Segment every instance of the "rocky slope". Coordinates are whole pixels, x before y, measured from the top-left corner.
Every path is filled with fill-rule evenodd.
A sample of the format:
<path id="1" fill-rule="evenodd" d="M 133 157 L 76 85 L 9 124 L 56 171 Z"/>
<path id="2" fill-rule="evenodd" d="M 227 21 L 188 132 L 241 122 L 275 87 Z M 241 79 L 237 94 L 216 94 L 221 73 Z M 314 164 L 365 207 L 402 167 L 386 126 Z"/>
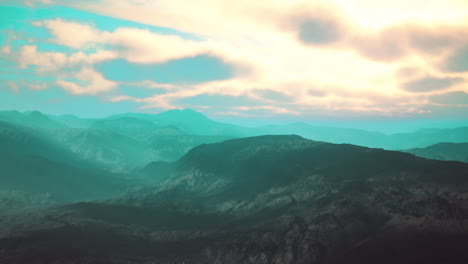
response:
<path id="1" fill-rule="evenodd" d="M 200 145 L 176 162 L 154 164 L 150 170 L 161 182 L 152 186 L 144 186 L 118 198 L 100 202 L 75 204 L 28 212 L 7 215 L 0 218 L 0 259 L 7 263 L 441 263 L 468 263 L 468 254 L 462 247 L 468 240 L 468 164 L 422 159 L 406 153 L 312 141 L 296 136 L 264 136 L 225 141 L 221 143 Z"/>

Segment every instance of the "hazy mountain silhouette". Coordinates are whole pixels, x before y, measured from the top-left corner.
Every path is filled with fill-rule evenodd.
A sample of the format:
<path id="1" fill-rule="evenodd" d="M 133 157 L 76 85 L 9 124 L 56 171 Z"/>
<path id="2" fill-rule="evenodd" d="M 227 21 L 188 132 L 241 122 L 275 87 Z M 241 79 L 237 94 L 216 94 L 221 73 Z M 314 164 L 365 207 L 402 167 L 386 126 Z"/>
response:
<path id="1" fill-rule="evenodd" d="M 335 143 L 344 143 L 377 148 L 382 148 L 392 150 L 396 150 L 427 147 L 428 146 L 442 142 L 450 142 L 457 143 L 468 142 L 468 127 L 463 127 L 451 129 L 420 129 L 413 132 L 403 133 L 387 134 L 357 129 L 320 126 L 311 125 L 301 122 L 292 124 L 280 126 L 276 125 L 261 127 L 270 134 L 296 134 L 310 139 Z"/>
<path id="2" fill-rule="evenodd" d="M 0 112 L 0 118 L 12 122 L 33 127 L 56 129 L 60 128 L 91 129 L 95 131 L 106 131 L 119 134 L 137 141 L 145 145 L 150 138 L 155 138 L 157 134 L 168 127 L 172 127 L 181 132 L 180 137 L 195 136 L 203 136 L 203 139 L 198 138 L 191 140 L 179 139 L 173 134 L 174 145 L 179 145 L 183 151 L 177 150 L 172 151 L 165 157 L 166 150 L 161 150 L 157 155 L 151 156 L 141 164 L 160 159 L 167 161 L 172 161 L 179 158 L 198 143 L 204 143 L 219 142 L 219 139 L 225 139 L 268 134 L 296 134 L 309 139 L 334 143 L 344 143 L 377 148 L 382 148 L 392 150 L 399 150 L 425 147 L 442 142 L 460 143 L 468 141 L 468 127 L 463 127 L 451 129 L 421 129 L 415 132 L 388 134 L 357 129 L 311 125 L 306 123 L 297 122 L 289 125 L 273 125 L 251 128 L 214 121 L 200 113 L 189 109 L 184 110 L 172 110 L 157 114 L 149 114 L 129 113 L 110 116 L 106 118 L 82 119 L 72 115 L 53 117 L 49 117 L 38 112 L 20 113 L 16 111 Z M 208 136 L 215 136 L 220 138 L 212 138 Z M 184 141 L 189 144 L 181 145 Z M 170 144 L 169 138 L 165 140 Z"/>
<path id="3" fill-rule="evenodd" d="M 145 146 L 138 141 L 115 132 L 109 130 L 89 129 L 68 128 L 64 129 L 59 129 L 48 131 L 49 135 L 57 142 L 75 154 L 81 161 L 92 162 L 104 169 L 108 168 L 112 171 L 120 171 L 137 166 L 145 163 L 144 154 Z"/>
<path id="4" fill-rule="evenodd" d="M 392 148 L 401 149 L 408 149 L 418 147 L 425 147 L 442 142 L 459 143 L 468 142 L 468 127 L 457 127 L 459 128 L 447 129 L 421 129 L 412 133 L 402 133 L 394 134 L 390 136 L 391 139 L 387 145 Z"/>
<path id="5" fill-rule="evenodd" d="M 151 135 L 158 127 L 154 122 L 147 120 L 137 118 L 127 117 L 119 117 L 121 118 L 103 119 L 99 119 L 94 121 L 89 128 L 101 130 L 106 130 L 118 133 L 135 139 L 139 139 Z"/>
<path id="6" fill-rule="evenodd" d="M 25 126 L 35 127 L 42 128 L 63 128 L 67 126 L 63 124 L 50 119 L 49 117 L 38 111 L 34 111 L 21 113 L 17 111 L 0 111 L 0 120 Z"/>
<path id="7" fill-rule="evenodd" d="M 82 118 L 80 118 L 74 115 L 63 115 L 59 116 L 50 116 L 48 117 L 55 121 L 63 124 L 71 128 L 89 128 L 91 125 L 96 119 Z"/>
<path id="8" fill-rule="evenodd" d="M 48 159 L 66 163 L 70 165 L 83 165 L 77 156 L 66 148 L 57 142 L 47 133 L 44 130 L 31 128 L 7 122 L 0 121 L 0 143 L 1 145 L 0 152 L 8 156 L 15 155 L 41 156 Z"/>
<path id="9" fill-rule="evenodd" d="M 406 150 L 405 152 L 411 153 L 418 156 L 430 159 L 442 160 L 451 161 L 459 161 L 463 162 L 468 163 L 468 143 L 439 143 L 425 148 L 419 148 Z"/>
<path id="10" fill-rule="evenodd" d="M 321 126 L 319 126 L 300 122 L 287 125 L 273 125 L 261 127 L 261 129 L 267 131 L 271 134 L 295 134 L 300 135 L 306 138 L 321 141 L 336 143 L 345 143 L 358 145 L 372 147 L 384 147 L 388 136 L 384 133 L 367 131 L 358 129 Z"/>
<path id="11" fill-rule="evenodd" d="M 192 148 L 203 143 L 219 142 L 233 137 L 226 135 L 216 136 L 192 134 L 186 133 L 177 127 L 167 125 L 172 122 L 184 124 L 188 122 L 198 122 L 194 118 L 203 119 L 210 123 L 217 124 L 195 111 L 169 112 L 160 115 L 159 119 L 167 121 L 162 122 L 155 120 L 143 119 L 132 117 L 113 117 L 97 119 L 81 119 L 72 115 L 56 117 L 48 117 L 40 112 L 22 113 L 16 111 L 0 112 L 0 120 L 8 120 L 8 124 L 15 124 L 21 126 L 23 130 L 29 129 L 31 135 L 38 134 L 42 140 L 47 141 L 41 145 L 54 146 L 65 151 L 68 155 L 54 154 L 60 161 L 66 161 L 73 165 L 78 161 L 91 164 L 113 171 L 122 171 L 145 165 L 156 160 L 173 161 L 179 158 Z M 25 145 L 19 149 L 27 150 L 32 147 Z M 49 157 L 51 153 L 44 151 L 43 156 Z M 220 124 L 221 127 L 229 127 L 229 125 Z M 41 151 L 40 147 L 36 147 L 36 151 Z M 130 114 L 137 116 L 146 116 L 146 115 Z M 156 115 L 147 115 L 152 118 Z M 72 153 L 73 159 L 69 158 Z"/>
<path id="12" fill-rule="evenodd" d="M 185 132 L 190 134 L 203 135 L 218 135 L 234 137 L 239 137 L 256 135 L 261 134 L 261 130 L 214 121 L 208 118 L 199 112 L 189 109 L 180 110 L 177 109 L 171 110 L 161 113 L 152 115 L 150 114 L 139 114 L 131 113 L 112 116 L 108 118 L 130 117 L 149 120 L 160 126 L 174 126 L 179 128 Z"/>
<path id="13" fill-rule="evenodd" d="M 0 220 L 0 258 L 9 263 L 66 263 L 74 261 L 85 263 L 207 263 L 464 263 L 468 261 L 468 255 L 461 245 L 468 243 L 468 199 L 465 194 L 468 189 L 468 164 L 425 159 L 406 153 L 354 146 L 313 141 L 293 136 L 264 136 L 230 140 L 220 143 L 199 145 L 174 163 L 151 163 L 145 172 L 160 180 L 158 184 L 144 186 L 118 198 L 98 203 L 81 203 L 28 213 L 28 219 L 21 214 L 4 216 Z"/>
<path id="14" fill-rule="evenodd" d="M 117 194 L 120 188 L 128 184 L 115 176 L 98 169 L 90 162 L 84 162 L 72 152 L 62 146 L 40 130 L 0 121 L 0 169 L 0 206 L 5 210 L 9 207 L 13 209 L 17 207 L 16 202 L 20 201 L 24 206 L 28 206 L 27 200 L 33 204 L 42 204 L 27 197 L 35 197 L 39 199 L 47 199 L 51 201 L 60 202 L 86 200 L 108 197 Z"/>

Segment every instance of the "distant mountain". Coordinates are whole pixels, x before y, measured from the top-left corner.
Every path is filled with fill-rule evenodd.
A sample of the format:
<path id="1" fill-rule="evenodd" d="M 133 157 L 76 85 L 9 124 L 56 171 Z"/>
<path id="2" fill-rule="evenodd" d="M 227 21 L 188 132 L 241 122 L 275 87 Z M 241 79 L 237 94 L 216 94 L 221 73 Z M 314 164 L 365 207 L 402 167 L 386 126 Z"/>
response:
<path id="1" fill-rule="evenodd" d="M 149 120 L 160 126 L 174 126 L 179 128 L 188 134 L 205 135 L 218 135 L 234 137 L 242 137 L 262 134 L 262 132 L 257 129 L 244 127 L 220 122 L 213 121 L 202 114 L 196 111 L 189 109 L 182 110 L 174 109 L 176 110 L 171 110 L 161 113 L 153 115 L 147 114 L 135 114 L 133 113 L 110 116 L 109 119 L 115 118 L 126 117 L 138 118 L 140 119 Z"/>
<path id="2" fill-rule="evenodd" d="M 468 163 L 468 143 L 440 143 L 424 148 L 420 148 L 405 150 L 405 152 L 411 153 L 418 156 L 430 159 L 442 160 L 449 161 L 458 161 Z"/>
<path id="3" fill-rule="evenodd" d="M 113 171 L 120 171 L 126 168 L 146 164 L 154 159 L 145 160 L 144 157 L 145 148 L 138 142 L 130 138 L 109 131 L 88 129 L 58 128 L 51 129 L 23 126 L 0 121 L 0 142 L 2 145 L 2 152 L 10 154 L 17 154 L 43 157 L 47 159 L 79 167 L 99 168 L 104 169 L 108 168 Z"/>
<path id="4" fill-rule="evenodd" d="M 81 160 L 89 163 L 93 163 L 102 168 L 106 168 L 115 172 L 120 171 L 150 162 L 145 159 L 145 153 L 146 147 L 138 141 L 110 130 L 88 129 L 81 129 L 67 128 L 65 129 L 59 129 L 48 131 L 49 135 L 56 142 L 76 155 Z"/>
<path id="5" fill-rule="evenodd" d="M 0 121 L 9 120 L 2 123 L 16 126 L 8 128 L 9 134 L 22 133 L 21 131 L 29 130 L 26 138 L 38 138 L 41 142 L 26 143 L 16 149 L 30 154 L 42 156 L 54 160 L 76 165 L 84 163 L 117 172 L 143 166 L 151 162 L 159 160 L 164 161 L 173 161 L 179 158 L 192 148 L 200 144 L 219 142 L 233 137 L 225 135 L 217 136 L 189 134 L 174 126 L 170 126 L 166 124 L 180 122 L 179 118 L 188 118 L 194 115 L 207 120 L 204 116 L 193 111 L 185 111 L 161 114 L 160 119 L 165 121 L 152 121 L 148 118 L 126 117 L 117 117 L 98 119 L 81 119 L 73 115 L 49 117 L 39 112 L 23 113 L 13 111 L 9 112 L 0 112 Z M 45 151 L 43 156 L 42 150 L 44 146 L 57 148 L 57 151 Z M 9 139 L 5 139 L 5 144 L 9 144 Z M 134 116 L 146 116 L 137 114 L 130 114 Z M 0 123 L 0 141 L 2 128 Z"/>
<path id="6" fill-rule="evenodd" d="M 421 129 L 415 132 L 409 133 L 401 133 L 390 135 L 388 140 L 386 144 L 387 148 L 398 149 L 403 149 L 420 148 L 425 147 L 442 142 L 459 143 L 468 142 L 468 127 L 458 127 L 460 128 L 446 129 Z"/>
<path id="7" fill-rule="evenodd" d="M 41 156 L 48 159 L 69 164 L 70 165 L 89 165 L 89 163 L 83 164 L 75 154 L 59 143 L 44 130 L 20 125 L 2 121 L 0 121 L 0 151 L 6 155 L 18 155 Z"/>
<path id="8" fill-rule="evenodd" d="M 80 118 L 74 115 L 63 115 L 59 116 L 49 116 L 49 118 L 55 121 L 63 124 L 71 128 L 89 128 L 91 125 L 96 119 L 92 119 Z"/>
<path id="9" fill-rule="evenodd" d="M 387 135 L 379 132 L 373 132 L 359 129 L 345 128 L 321 126 L 298 122 L 287 125 L 273 125 L 261 127 L 262 130 L 268 131 L 268 133 L 279 135 L 284 134 L 296 134 L 309 139 L 334 143 L 345 143 L 371 147 L 384 147 L 387 139 Z"/>
<path id="10" fill-rule="evenodd" d="M 231 136 L 197 135 L 193 135 L 185 133 L 175 127 L 165 127 L 155 130 L 152 135 L 141 141 L 148 147 L 145 153 L 145 157 L 151 157 L 152 161 L 175 161 L 187 153 L 191 149 L 201 144 L 221 142 L 232 138 Z"/>
<path id="11" fill-rule="evenodd" d="M 29 112 L 21 113 L 16 111 L 0 112 L 0 120 L 3 120 L 26 126 L 52 129 L 63 128 L 74 128 L 110 131 L 143 143 L 158 133 L 162 129 L 166 127 L 174 127 L 186 135 L 201 136 L 219 136 L 223 138 L 236 138 L 263 135 L 269 135 L 296 134 L 309 139 L 334 143 L 344 143 L 391 150 L 397 150 L 417 148 L 422 148 L 442 142 L 448 142 L 455 143 L 468 142 L 468 127 L 463 127 L 451 129 L 421 129 L 416 132 L 388 134 L 357 129 L 315 125 L 299 122 L 286 125 L 271 125 L 255 128 L 251 128 L 219 122 L 210 119 L 198 112 L 190 109 L 180 110 L 176 109 L 156 114 L 129 113 L 110 116 L 106 118 L 82 119 L 72 115 L 60 116 L 47 116 L 39 112 Z M 172 157 L 158 156 L 167 161 L 181 157 L 175 153 Z M 186 145 L 186 150 L 196 145 Z M 207 141 L 206 144 L 217 141 Z"/>
<path id="12" fill-rule="evenodd" d="M 69 149 L 84 161 L 93 162 L 116 171 L 120 171 L 136 167 L 142 166 L 154 161 L 172 161 L 176 160 L 185 154 L 192 148 L 200 144 L 218 142 L 232 138 L 225 136 L 207 136 L 186 134 L 177 128 L 173 127 L 154 127 L 149 130 L 143 130 L 133 127 L 111 127 L 117 123 L 107 121 L 102 123 L 99 121 L 100 129 L 63 129 L 51 131 L 51 134 L 55 140 Z"/>
<path id="13" fill-rule="evenodd" d="M 147 120 L 137 118 L 127 117 L 119 117 L 121 118 L 109 119 L 100 119 L 93 121 L 89 128 L 94 129 L 111 131 L 129 137 L 133 138 L 137 140 L 148 137 L 153 134 L 159 128 L 154 122 Z"/>
<path id="14" fill-rule="evenodd" d="M 320 263 L 468 263 L 468 254 L 464 248 L 468 241 L 468 199 L 465 195 L 468 189 L 468 164 L 424 159 L 408 153 L 313 141 L 292 135 L 288 136 L 264 136 L 230 140 L 213 144 L 204 144 L 194 148 L 178 161 L 171 163 L 154 163 L 148 166 L 148 173 L 161 180 L 158 184 L 144 186 L 118 198 L 98 203 L 82 203 L 45 210 L 28 212 L 28 218 L 21 214 L 6 215 L 0 219 L 0 259 L 9 263 L 35 263 L 85 261 L 94 263 Z"/>
<path id="15" fill-rule="evenodd" d="M 334 143 L 344 143 L 377 148 L 382 148 L 390 150 L 396 150 L 416 148 L 426 147 L 441 142 L 454 142 L 452 143 L 468 142 L 468 127 L 463 127 L 451 129 L 421 129 L 417 131 L 408 133 L 399 133 L 387 135 L 387 134 L 356 129 L 320 126 L 316 126 L 300 122 L 287 125 L 276 125 L 260 127 L 269 134 L 296 134 L 314 140 L 324 141 Z"/>
<path id="16" fill-rule="evenodd" d="M 52 201 L 58 202 L 84 200 L 102 198 L 118 193 L 118 189 L 127 184 L 115 176 L 98 169 L 92 161 L 84 161 L 67 148 L 53 139 L 50 135 L 40 130 L 0 121 L 0 194 L 13 194 L 9 198 L 0 196 L 0 208 L 9 205 L 14 208 L 13 203 L 25 203 L 25 199 L 36 204 L 30 197 L 47 197 Z M 52 129 L 56 132 L 61 129 Z"/>
<path id="17" fill-rule="evenodd" d="M 67 126 L 51 119 L 42 113 L 37 111 L 34 111 L 21 113 L 17 111 L 0 111 L 0 120 L 8 122 L 25 126 L 43 128 L 63 128 Z"/>

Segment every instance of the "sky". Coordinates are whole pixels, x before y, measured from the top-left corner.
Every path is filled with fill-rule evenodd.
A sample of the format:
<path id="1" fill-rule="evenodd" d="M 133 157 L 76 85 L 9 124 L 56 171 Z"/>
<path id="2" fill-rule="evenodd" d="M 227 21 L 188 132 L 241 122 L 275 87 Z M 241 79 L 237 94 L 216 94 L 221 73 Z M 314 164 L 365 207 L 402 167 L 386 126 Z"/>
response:
<path id="1" fill-rule="evenodd" d="M 401 0 L 387 1 L 365 0 L 272 0 L 268 1 L 176 0 L 1 0 L 0 8 L 0 110 L 37 110 L 52 114 L 74 114 L 86 117 L 95 117 L 128 112 L 156 113 L 172 109 L 192 108 L 218 120 L 251 123 L 262 122 L 293 121 L 395 122 L 455 121 L 468 120 L 468 0 Z"/>

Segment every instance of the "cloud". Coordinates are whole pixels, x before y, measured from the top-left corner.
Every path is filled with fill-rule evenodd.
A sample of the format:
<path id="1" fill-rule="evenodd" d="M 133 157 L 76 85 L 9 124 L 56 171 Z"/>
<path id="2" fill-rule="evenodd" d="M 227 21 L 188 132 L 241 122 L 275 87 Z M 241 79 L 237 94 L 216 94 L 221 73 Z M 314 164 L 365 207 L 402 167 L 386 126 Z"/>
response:
<path id="1" fill-rule="evenodd" d="M 84 25 L 76 22 L 59 19 L 51 20 L 37 21 L 33 23 L 35 26 L 47 28 L 53 36 L 52 42 L 76 49 L 87 49 L 93 47 L 99 47 L 103 49 L 111 50 L 117 54 L 119 58 L 123 58 L 130 62 L 145 64 L 166 62 L 172 60 L 196 56 L 210 51 L 208 47 L 203 43 L 191 40 L 184 39 L 178 36 L 158 34 L 145 29 L 129 28 L 118 28 L 111 32 L 99 30 L 89 25 Z"/>
<path id="2" fill-rule="evenodd" d="M 20 86 L 25 87 L 29 89 L 38 91 L 40 90 L 44 90 L 49 88 L 49 84 L 46 82 L 38 80 L 32 80 L 26 81 L 22 79 L 20 79 L 18 83 Z"/>
<path id="3" fill-rule="evenodd" d="M 132 82 L 119 82 L 122 84 L 135 87 L 147 89 L 151 90 L 154 89 L 163 89 L 168 91 L 177 89 L 181 86 L 178 85 L 165 83 L 160 83 L 152 81 L 146 80 L 142 81 Z"/>
<path id="4" fill-rule="evenodd" d="M 431 101 L 438 104 L 449 105 L 462 105 L 468 107 L 468 93 L 460 91 L 455 91 L 457 92 L 451 92 L 438 95 L 435 95 L 431 97 Z"/>
<path id="5" fill-rule="evenodd" d="M 405 57 L 416 56 L 426 60 L 443 55 L 448 52 L 455 49 L 464 43 L 468 43 L 468 39 L 461 37 L 468 34 L 468 25 L 427 25 L 414 23 L 410 24 L 404 23 L 400 23 L 369 32 L 363 31 L 354 32 L 346 46 L 351 47 L 358 51 L 361 55 L 373 60 L 384 61 L 394 61 L 404 59 Z"/>
<path id="6" fill-rule="evenodd" d="M 333 21 L 321 20 L 309 19 L 311 20 L 304 21 L 300 26 L 299 36 L 300 40 L 307 44 L 327 44 L 337 42 L 340 38 L 340 32 L 336 25 Z"/>
<path id="7" fill-rule="evenodd" d="M 63 80 L 59 80 L 55 83 L 60 87 L 74 95 L 92 95 L 100 93 L 109 91 L 117 87 L 117 83 L 107 80 L 99 73 L 90 68 L 84 68 L 80 71 L 72 76 L 78 81 L 76 82 Z"/>
<path id="8" fill-rule="evenodd" d="M 186 108 L 189 108 L 195 106 L 207 106 L 216 109 L 220 111 L 222 110 L 224 111 L 230 108 L 235 107 L 240 105 L 245 106 L 257 106 L 260 102 L 253 98 L 249 97 L 245 95 L 238 96 L 234 96 L 214 94 L 201 94 L 190 97 L 177 99 L 172 102 L 176 105 Z"/>
<path id="9" fill-rule="evenodd" d="M 27 6 L 32 7 L 36 6 L 35 5 L 39 3 L 40 4 L 51 4 L 55 2 L 52 0 L 23 0 L 25 1 L 21 1 L 24 2 Z"/>
<path id="10" fill-rule="evenodd" d="M 19 87 L 16 83 L 12 81 L 8 81 L 7 84 L 7 85 L 13 92 L 18 93 L 20 88 Z"/>
<path id="11" fill-rule="evenodd" d="M 19 69 L 28 69 L 28 67 L 33 66 L 36 77 L 41 76 L 45 76 L 51 80 L 45 81 L 38 81 L 31 80 L 27 82 L 22 81 L 22 86 L 35 90 L 44 90 L 56 84 L 73 95 L 96 94 L 109 91 L 117 87 L 117 83 L 105 79 L 101 73 L 96 72 L 92 66 L 96 63 L 112 59 L 116 56 L 113 52 L 103 50 L 95 53 L 87 54 L 80 52 L 73 53 L 68 55 L 60 52 L 39 52 L 37 46 L 33 45 L 24 45 L 18 53 L 17 61 Z M 71 78 L 75 81 L 70 81 Z"/>
<path id="12" fill-rule="evenodd" d="M 288 30 L 296 31 L 299 40 L 305 44 L 314 45 L 328 45 L 333 44 L 345 38 L 347 33 L 351 26 L 346 24 L 345 19 L 342 14 L 338 14 L 338 11 L 334 8 L 329 6 L 315 5 L 313 6 L 303 6 L 293 9 L 286 13 L 286 16 L 280 18 Z"/>
<path id="13" fill-rule="evenodd" d="M 122 59 L 109 61 L 102 63 L 96 65 L 96 69 L 104 74 L 107 79 L 118 81 L 134 82 L 139 81 L 148 80 L 160 83 L 176 83 L 181 84 L 198 83 L 216 80 L 220 80 L 232 78 L 235 72 L 232 66 L 224 63 L 218 58 L 212 56 L 202 55 L 194 57 L 175 60 L 162 64 L 144 64 L 130 63 Z"/>
<path id="14" fill-rule="evenodd" d="M 37 46 L 33 45 L 26 45 L 21 48 L 19 53 L 18 62 L 20 69 L 26 69 L 29 65 L 36 66 L 40 66 L 39 70 L 44 71 L 51 71 L 56 70 L 65 64 L 67 60 L 67 56 L 65 54 L 57 52 L 37 52 Z"/>
<path id="15" fill-rule="evenodd" d="M 0 53 L 6 54 L 8 54 L 6 55 L 11 54 L 11 46 L 7 45 L 3 46 L 0 48 Z"/>
<path id="16" fill-rule="evenodd" d="M 405 33 L 393 28 L 388 28 L 375 33 L 367 34 L 361 34 L 354 37 L 351 41 L 350 46 L 357 50 L 358 53 L 366 58 L 378 61 L 394 61 L 403 57 L 408 54 L 408 45 L 403 33 Z"/>
<path id="17" fill-rule="evenodd" d="M 59 18 L 53 20 L 34 21 L 32 24 L 37 27 L 43 27 L 47 28 L 54 37 L 51 41 L 55 43 L 77 49 L 85 49 L 90 47 L 94 44 L 101 41 L 95 41 L 103 37 L 103 33 L 95 29 L 91 26 L 75 22 L 66 21 Z"/>
<path id="18" fill-rule="evenodd" d="M 468 45 L 454 51 L 446 60 L 445 62 L 444 69 L 451 72 L 468 72 Z"/>
<path id="19" fill-rule="evenodd" d="M 313 113 L 340 116 L 364 115 L 389 116 L 416 115 L 430 111 L 431 103 L 427 96 L 444 90 L 457 91 L 463 90 L 465 79 L 463 61 L 457 61 L 458 56 L 464 52 L 454 52 L 467 43 L 464 37 L 468 26 L 463 19 L 467 7 L 454 0 L 449 0 L 443 4 L 430 0 L 420 11 L 413 2 L 398 0 L 387 3 L 364 0 L 349 1 L 341 0 L 324 1 L 288 0 L 272 0 L 267 3 L 243 0 L 226 2 L 209 0 L 191 1 L 186 0 L 156 1 L 109 0 L 79 2 L 56 0 L 57 3 L 103 15 L 171 29 L 170 33 L 163 34 L 140 28 L 120 27 L 107 31 L 92 25 L 59 19 L 36 21 L 34 25 L 48 29 L 52 36 L 51 42 L 71 48 L 74 53 L 43 52 L 28 46 L 18 61 L 25 67 L 33 66 L 58 78 L 62 87 L 75 94 L 96 94 L 116 90 L 117 83 L 138 83 L 143 87 L 159 89 L 149 96 L 145 93 L 125 93 L 120 89 L 112 99 L 116 102 L 129 101 L 135 102 L 146 108 L 171 109 L 192 98 L 209 97 L 225 97 L 232 107 L 244 107 L 240 109 L 225 109 L 212 105 L 213 111 L 246 114 L 261 110 L 279 114 L 278 108 L 305 115 Z M 165 72 L 158 67 L 169 67 L 179 61 L 192 61 L 204 56 L 210 56 L 233 70 L 222 78 L 201 78 L 200 82 L 170 83 L 176 80 L 190 80 L 184 70 L 180 68 Z M 125 62 L 121 76 L 110 76 L 102 65 L 112 66 L 116 62 Z M 92 81 L 77 80 L 82 69 L 90 69 L 97 77 Z M 214 73 L 211 68 L 203 68 L 203 63 L 191 66 L 201 77 Z M 445 74 L 439 64 L 447 59 L 457 65 L 448 68 L 459 69 Z M 236 97 L 254 101 L 258 105 L 250 105 Z M 179 32 L 185 32 L 197 37 L 189 39 Z M 76 36 L 70 36 L 71 29 L 79 31 Z M 195 100 L 194 104 L 204 107 L 204 102 Z M 104 88 L 92 84 L 102 82 Z"/>
<path id="20" fill-rule="evenodd" d="M 425 78 L 414 80 L 403 84 L 403 89 L 412 92 L 429 92 L 433 91 L 444 90 L 452 87 L 457 84 L 463 83 L 465 79 L 461 78 L 452 78 L 448 77 L 444 78 L 430 77 L 425 77 Z"/>
<path id="21" fill-rule="evenodd" d="M 301 114 L 300 113 L 296 111 L 287 108 L 268 105 L 264 105 L 262 106 L 243 106 L 233 107 L 234 110 L 240 111 L 249 112 L 253 114 L 260 115 L 258 114 L 264 115 L 265 113 L 268 114 L 272 114 L 270 113 L 276 114 L 297 115 Z"/>
<path id="22" fill-rule="evenodd" d="M 407 32 L 407 33 L 411 47 L 415 50 L 425 53 L 424 55 L 434 56 L 452 50 L 465 43 L 467 43 L 467 39 L 462 36 L 468 34 L 468 25 L 456 25 L 458 26 L 450 25 L 416 25 L 403 25 L 404 29 L 400 29 Z"/>
<path id="23" fill-rule="evenodd" d="M 177 36 L 156 34 L 146 30 L 127 28 L 120 28 L 109 35 L 109 39 L 105 42 L 114 46 L 119 53 L 120 57 L 124 58 L 130 62 L 147 64 L 152 63 L 161 63 L 173 60 L 196 56 L 208 52 L 208 49 L 198 42 L 191 40 L 187 40 Z"/>
<path id="24" fill-rule="evenodd" d="M 253 90 L 252 92 L 255 97 L 260 99 L 264 101 L 268 101 L 278 103 L 290 103 L 294 101 L 294 98 L 282 92 L 280 92 L 273 90 Z"/>

